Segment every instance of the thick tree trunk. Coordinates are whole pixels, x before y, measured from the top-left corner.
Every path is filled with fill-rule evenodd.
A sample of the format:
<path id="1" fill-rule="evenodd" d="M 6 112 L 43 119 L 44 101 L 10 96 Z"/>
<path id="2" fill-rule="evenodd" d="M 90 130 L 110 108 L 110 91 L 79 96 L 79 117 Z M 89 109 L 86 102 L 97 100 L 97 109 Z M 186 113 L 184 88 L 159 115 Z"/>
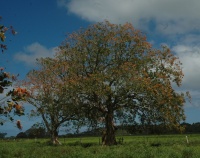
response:
<path id="1" fill-rule="evenodd" d="M 102 140 L 102 145 L 107 145 L 112 146 L 110 145 L 115 145 L 117 144 L 115 136 L 115 129 L 116 131 L 113 121 L 113 112 L 110 112 L 109 114 L 108 112 L 105 118 L 106 123 L 105 121 L 106 128 L 104 132 L 103 131 Z"/>
<path id="2" fill-rule="evenodd" d="M 59 126 L 54 122 L 56 122 L 55 119 L 54 115 L 51 115 L 51 119 L 50 123 L 48 122 L 44 114 L 45 113 L 41 113 L 43 120 L 48 131 L 51 137 L 51 140 L 50 140 L 52 144 L 56 144 L 61 145 L 61 144 L 58 140 L 58 134 L 57 130 L 58 132 L 58 128 Z"/>
<path id="3" fill-rule="evenodd" d="M 52 131 L 51 136 L 51 140 L 52 144 L 57 145 L 61 145 L 61 144 L 58 140 L 58 132 L 56 131 Z"/>

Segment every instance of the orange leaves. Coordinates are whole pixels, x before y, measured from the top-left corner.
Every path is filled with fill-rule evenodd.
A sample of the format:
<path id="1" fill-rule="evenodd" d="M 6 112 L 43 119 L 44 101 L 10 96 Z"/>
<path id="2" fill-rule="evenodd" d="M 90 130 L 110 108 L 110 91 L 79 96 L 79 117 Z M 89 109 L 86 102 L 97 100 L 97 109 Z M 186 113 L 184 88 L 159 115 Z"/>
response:
<path id="1" fill-rule="evenodd" d="M 14 89 L 13 95 L 21 97 L 29 96 L 30 94 L 27 90 L 26 88 L 22 88 L 18 87 L 19 88 Z"/>
<path id="2" fill-rule="evenodd" d="M 22 128 L 21 121 L 19 120 L 17 120 L 16 124 L 18 129 L 22 130 Z"/>
<path id="3" fill-rule="evenodd" d="M 17 102 L 11 101 L 7 101 L 7 105 L 6 103 L 3 107 L 2 105 L 0 109 L 0 114 L 4 114 L 5 116 L 10 118 L 11 121 L 13 121 L 13 117 L 9 114 L 13 111 L 13 113 L 18 115 L 19 116 L 24 115 L 24 109 L 22 105 L 21 105 Z M 14 112 L 13 110 L 14 108 Z"/>
<path id="4" fill-rule="evenodd" d="M 19 111 L 21 110 L 22 106 L 18 104 L 16 104 L 15 107 L 16 110 Z"/>
<path id="5" fill-rule="evenodd" d="M 13 106 L 11 107 L 10 105 L 10 108 L 15 108 L 15 113 L 20 116 L 20 115 L 24 115 L 24 109 L 22 105 L 21 105 L 17 102 L 12 102 L 9 104 Z"/>
<path id="6" fill-rule="evenodd" d="M 136 66 L 136 64 L 131 62 L 124 62 L 122 66 L 122 69 L 126 70 L 124 71 L 134 70 Z"/>
<path id="7" fill-rule="evenodd" d="M 153 87 L 153 89 L 157 89 L 163 85 L 159 84 L 155 84 Z"/>

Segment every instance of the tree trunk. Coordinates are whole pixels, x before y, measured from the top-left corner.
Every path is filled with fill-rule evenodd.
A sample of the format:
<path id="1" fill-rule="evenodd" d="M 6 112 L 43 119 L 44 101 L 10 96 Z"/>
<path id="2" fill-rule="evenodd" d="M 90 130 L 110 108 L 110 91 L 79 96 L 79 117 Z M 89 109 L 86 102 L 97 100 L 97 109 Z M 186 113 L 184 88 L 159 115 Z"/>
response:
<path id="1" fill-rule="evenodd" d="M 52 144 L 57 145 L 61 145 L 61 144 L 58 140 L 58 134 L 57 130 L 53 131 L 52 130 L 51 136 L 51 140 Z"/>
<path id="2" fill-rule="evenodd" d="M 110 112 L 109 114 L 108 112 L 105 118 L 106 123 L 105 121 L 106 128 L 104 132 L 103 131 L 102 140 L 102 145 L 107 145 L 112 146 L 110 145 L 115 145 L 117 144 L 115 136 L 115 127 L 113 121 L 113 112 Z"/>
<path id="3" fill-rule="evenodd" d="M 54 122 L 56 122 L 53 115 L 51 115 L 51 122 L 49 123 L 46 118 L 44 114 L 44 113 L 41 112 L 42 118 L 44 122 L 48 132 L 49 132 L 49 133 L 51 137 L 51 142 L 52 144 L 56 144 L 61 145 L 61 144 L 58 140 L 58 132 L 57 132 L 59 128 L 59 126 Z"/>

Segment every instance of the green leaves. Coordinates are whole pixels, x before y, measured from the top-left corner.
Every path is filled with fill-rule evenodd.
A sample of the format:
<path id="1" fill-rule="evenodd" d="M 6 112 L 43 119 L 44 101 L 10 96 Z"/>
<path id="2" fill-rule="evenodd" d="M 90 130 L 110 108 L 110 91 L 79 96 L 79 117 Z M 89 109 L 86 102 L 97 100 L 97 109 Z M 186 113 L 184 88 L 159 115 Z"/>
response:
<path id="1" fill-rule="evenodd" d="M 4 82 L 0 82 L 0 84 L 2 87 L 11 86 L 12 84 L 12 82 L 7 80 L 2 81 Z"/>

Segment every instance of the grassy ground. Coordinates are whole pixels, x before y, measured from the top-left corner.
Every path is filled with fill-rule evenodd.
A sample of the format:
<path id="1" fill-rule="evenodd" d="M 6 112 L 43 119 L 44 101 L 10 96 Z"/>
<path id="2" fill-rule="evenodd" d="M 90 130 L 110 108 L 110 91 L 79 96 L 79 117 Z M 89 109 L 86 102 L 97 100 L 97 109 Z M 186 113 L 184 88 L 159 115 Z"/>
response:
<path id="1" fill-rule="evenodd" d="M 200 158 L 200 135 L 188 135 L 189 143 L 187 143 L 185 135 L 165 135 L 161 136 L 124 136 L 123 144 L 109 147 L 99 145 L 99 137 L 75 138 L 59 138 L 63 145 L 59 146 L 54 146 L 48 145 L 48 139 L 30 139 L 12 140 L 8 141 L 4 140 L 0 140 L 0 158 Z"/>

